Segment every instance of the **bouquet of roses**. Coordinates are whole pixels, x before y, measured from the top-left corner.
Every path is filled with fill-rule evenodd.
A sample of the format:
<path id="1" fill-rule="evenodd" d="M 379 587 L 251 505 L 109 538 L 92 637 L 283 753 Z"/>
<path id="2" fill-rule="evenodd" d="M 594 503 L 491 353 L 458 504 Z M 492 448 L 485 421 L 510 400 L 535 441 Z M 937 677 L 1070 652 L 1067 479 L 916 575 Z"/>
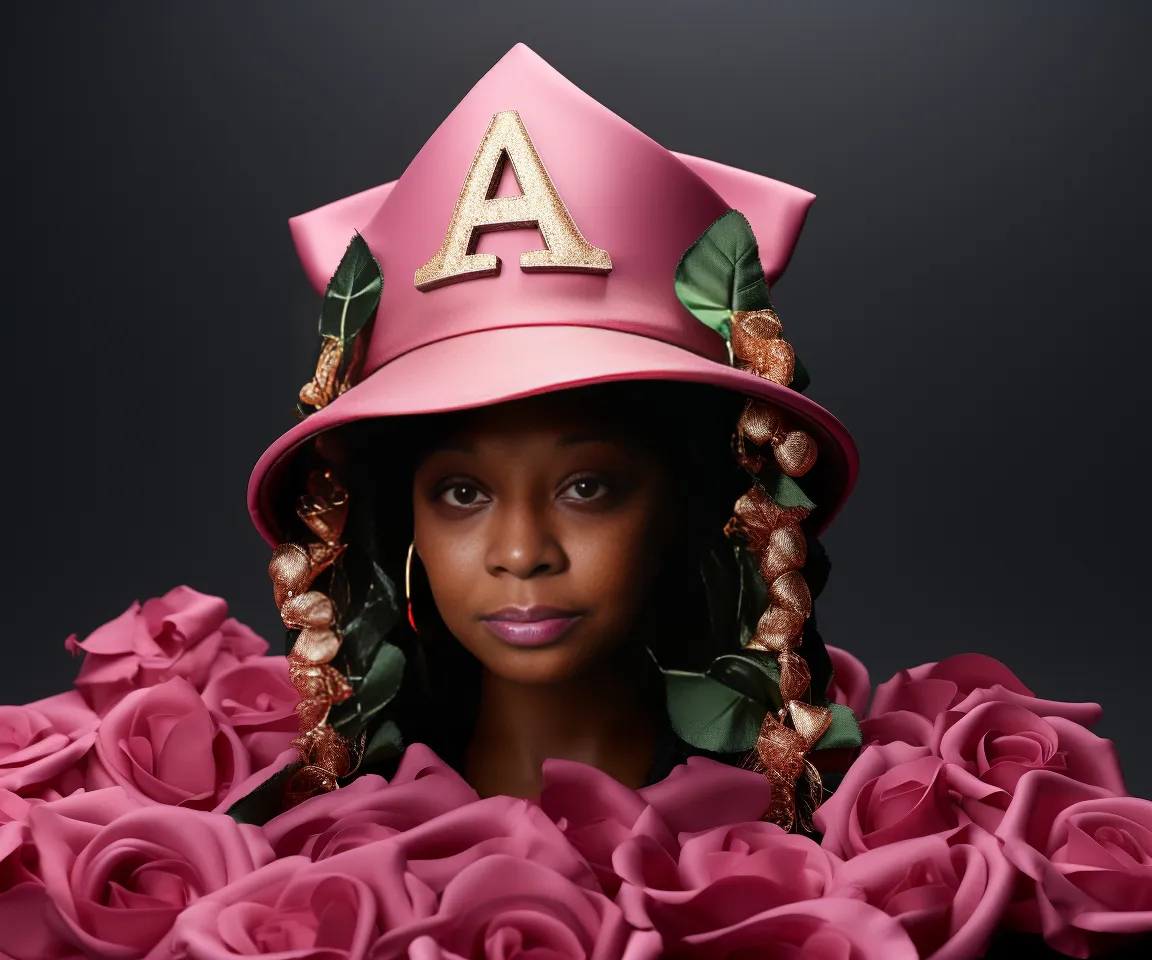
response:
<path id="1" fill-rule="evenodd" d="M 866 747 L 815 817 L 822 843 L 761 821 L 770 790 L 762 775 L 695 757 L 658 784 L 633 792 L 591 766 L 548 760 L 543 793 L 534 801 L 478 796 L 458 775 L 421 744 L 409 746 L 392 781 L 365 774 L 341 790 L 305 801 L 262 826 L 234 822 L 224 811 L 293 758 L 297 698 L 283 657 L 266 657 L 266 643 L 228 616 L 224 602 L 182 587 L 127 612 L 72 647 L 86 652 L 75 690 L 24 706 L 0 707 L 0 955 L 14 960 L 265 957 L 320 960 L 503 958 L 803 957 L 813 960 L 901 960 L 978 957 L 1003 930 L 1041 934 L 1050 946 L 1073 957 L 1098 956 L 1152 931 L 1152 802 L 1127 795 L 1112 744 L 1088 732 L 1100 708 L 1037 699 L 1000 662 L 966 654 L 903 672 L 879 687 L 870 711 L 868 672 L 849 653 L 833 649 L 836 699 L 862 715 Z"/>

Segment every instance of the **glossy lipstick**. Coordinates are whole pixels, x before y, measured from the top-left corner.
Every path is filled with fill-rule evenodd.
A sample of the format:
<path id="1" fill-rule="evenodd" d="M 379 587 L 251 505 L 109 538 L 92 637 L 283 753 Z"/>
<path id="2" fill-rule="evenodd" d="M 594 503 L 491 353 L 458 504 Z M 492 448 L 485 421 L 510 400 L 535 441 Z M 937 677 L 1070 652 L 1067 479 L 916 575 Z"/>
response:
<path id="1" fill-rule="evenodd" d="M 498 638 L 511 645 L 523 647 L 534 647 L 547 645 L 557 640 L 579 620 L 581 616 L 547 607 L 536 607 L 522 608 L 508 607 L 482 619 L 484 623 Z"/>

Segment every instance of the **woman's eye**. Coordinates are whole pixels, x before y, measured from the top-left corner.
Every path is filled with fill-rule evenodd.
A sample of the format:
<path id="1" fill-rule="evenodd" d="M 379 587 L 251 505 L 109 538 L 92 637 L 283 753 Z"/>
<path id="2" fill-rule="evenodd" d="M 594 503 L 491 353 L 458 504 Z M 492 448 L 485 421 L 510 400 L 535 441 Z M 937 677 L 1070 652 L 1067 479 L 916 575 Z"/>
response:
<path id="1" fill-rule="evenodd" d="M 564 489 L 570 495 L 566 498 L 582 501 L 595 500 L 603 496 L 608 491 L 603 482 L 595 478 L 588 477 L 575 480 Z"/>
<path id="2" fill-rule="evenodd" d="M 451 506 L 462 507 L 472 506 L 485 501 L 485 499 L 477 487 L 467 483 L 457 483 L 445 489 L 441 494 L 441 498 Z"/>

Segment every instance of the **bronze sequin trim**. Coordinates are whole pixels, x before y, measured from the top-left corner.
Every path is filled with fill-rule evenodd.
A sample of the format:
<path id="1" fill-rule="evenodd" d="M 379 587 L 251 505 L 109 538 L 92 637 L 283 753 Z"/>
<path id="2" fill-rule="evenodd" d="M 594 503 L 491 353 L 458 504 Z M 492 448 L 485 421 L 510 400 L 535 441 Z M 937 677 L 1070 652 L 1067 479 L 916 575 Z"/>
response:
<path id="1" fill-rule="evenodd" d="M 303 766 L 294 773 L 284 789 L 285 806 L 290 807 L 318 793 L 337 789 L 339 779 L 353 771 L 353 746 L 327 723 L 332 705 L 349 699 L 354 692 L 346 676 L 330 664 L 339 652 L 342 641 L 334 601 L 322 591 L 310 589 L 317 577 L 339 560 L 344 548 L 340 542 L 348 512 L 348 495 L 329 469 L 313 471 L 308 480 L 308 494 L 298 500 L 296 513 L 319 541 L 305 545 L 287 543 L 276 547 L 269 568 L 275 599 L 286 627 L 300 631 L 288 658 L 289 678 L 302 698 L 297 706 L 301 734 L 292 742 L 298 748 Z"/>
<path id="2" fill-rule="evenodd" d="M 804 625 L 811 613 L 812 597 L 801 570 L 806 561 L 806 541 L 799 523 L 809 515 L 803 507 L 783 508 L 758 481 L 739 501 L 724 532 L 744 539 L 768 587 L 769 603 L 747 647 L 776 653 L 784 708 L 764 719 L 756 745 L 746 762 L 766 775 L 772 784 L 772 800 L 765 818 L 791 831 L 798 821 L 810 828 L 810 814 L 823 798 L 819 774 L 805 756 L 832 723 L 832 710 L 810 704 L 803 699 L 811 684 L 807 661 L 795 650 L 802 642 Z M 763 400 L 748 399 L 737 425 L 736 452 L 739 462 L 754 476 L 764 468 L 768 451 L 780 471 L 790 477 L 802 476 L 813 467 L 818 452 L 815 442 L 806 432 L 791 428 L 783 411 Z M 793 348 L 781 338 L 782 326 L 774 310 L 736 311 L 732 317 L 732 352 L 740 367 L 786 387 L 792 381 L 795 362 Z M 809 791 L 798 811 L 797 790 L 803 776 Z"/>

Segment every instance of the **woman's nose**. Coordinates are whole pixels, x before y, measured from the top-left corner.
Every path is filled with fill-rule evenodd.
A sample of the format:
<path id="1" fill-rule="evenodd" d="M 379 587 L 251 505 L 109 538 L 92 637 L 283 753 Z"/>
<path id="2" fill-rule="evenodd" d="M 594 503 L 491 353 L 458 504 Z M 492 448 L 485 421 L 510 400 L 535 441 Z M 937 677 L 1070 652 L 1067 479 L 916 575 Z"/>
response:
<path id="1" fill-rule="evenodd" d="M 494 575 L 508 573 L 518 578 L 524 578 L 560 572 L 566 564 L 566 558 L 561 544 L 549 523 L 546 511 L 530 503 L 501 503 L 491 516 L 491 530 L 487 556 L 488 571 Z"/>

